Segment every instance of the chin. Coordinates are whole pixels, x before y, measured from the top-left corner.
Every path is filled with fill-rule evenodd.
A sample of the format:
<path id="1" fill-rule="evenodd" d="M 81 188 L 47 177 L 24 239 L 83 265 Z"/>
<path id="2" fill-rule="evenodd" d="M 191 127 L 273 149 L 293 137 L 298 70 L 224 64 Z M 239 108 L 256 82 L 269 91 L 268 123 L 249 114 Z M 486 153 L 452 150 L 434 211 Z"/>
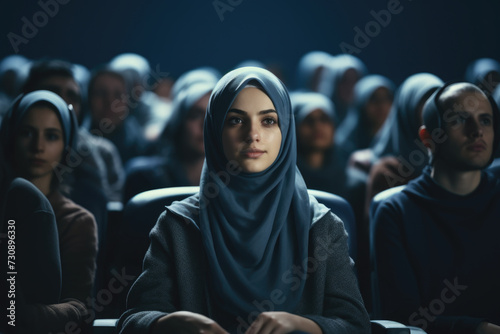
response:
<path id="1" fill-rule="evenodd" d="M 253 164 L 252 166 L 244 165 L 245 164 L 241 165 L 242 169 L 243 172 L 248 173 L 258 173 L 264 171 L 265 169 L 258 165 Z"/>

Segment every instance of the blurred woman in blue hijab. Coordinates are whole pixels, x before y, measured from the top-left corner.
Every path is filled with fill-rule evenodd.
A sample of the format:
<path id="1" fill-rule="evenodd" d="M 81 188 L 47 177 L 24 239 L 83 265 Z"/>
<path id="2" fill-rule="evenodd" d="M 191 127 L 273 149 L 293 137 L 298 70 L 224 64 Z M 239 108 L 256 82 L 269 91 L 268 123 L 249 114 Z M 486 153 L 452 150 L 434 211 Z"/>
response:
<path id="1" fill-rule="evenodd" d="M 297 158 L 297 165 L 305 181 L 308 188 L 321 190 L 336 194 L 341 196 L 345 196 L 345 173 L 348 157 L 348 153 L 334 141 L 334 137 L 336 129 L 336 121 L 335 110 L 332 102 L 323 94 L 310 92 L 306 93 L 302 93 L 298 92 L 291 95 L 292 106 L 294 113 L 296 126 L 298 155 Z"/>
<path id="2" fill-rule="evenodd" d="M 388 78 L 378 75 L 369 75 L 358 81 L 354 89 L 354 104 L 349 110 L 346 117 L 339 127 L 334 140 L 345 150 L 352 153 L 354 150 L 368 148 L 376 134 L 385 122 L 391 108 L 393 99 L 394 84 Z"/>
<path id="3" fill-rule="evenodd" d="M 267 70 L 251 67 L 232 70 L 219 81 L 211 95 L 204 126 L 205 158 L 199 193 L 167 208 L 151 232 L 151 244 L 145 259 L 143 272 L 129 292 L 127 309 L 117 324 L 122 333 L 150 333 L 201 331 L 212 333 L 306 332 L 313 333 L 369 333 L 369 319 L 361 299 L 347 250 L 346 234 L 342 222 L 325 207 L 310 196 L 296 165 L 295 127 L 288 93 L 284 85 Z M 322 241 L 327 243 L 326 251 L 320 251 Z"/>
<path id="4" fill-rule="evenodd" d="M 496 60 L 489 58 L 480 58 L 470 63 L 466 70 L 465 76 L 465 80 L 476 85 L 480 88 L 489 96 L 494 92 L 500 81 L 500 63 Z"/>
<path id="5" fill-rule="evenodd" d="M 394 171 L 390 178 L 383 178 L 383 173 L 377 172 L 378 168 L 371 170 L 373 186 L 373 191 L 368 194 L 373 197 L 377 193 L 388 188 L 398 185 L 407 183 L 411 179 L 417 177 L 428 163 L 427 151 L 421 147 L 417 132 L 422 122 L 421 115 L 423 106 L 428 97 L 439 87 L 444 83 L 441 79 L 430 73 L 419 73 L 411 76 L 402 83 L 396 95 L 395 101 L 388 119 L 379 133 L 379 137 L 373 147 L 374 161 L 389 156 L 391 160 L 385 160 L 389 163 L 381 169 L 386 171 L 386 167 Z"/>
<path id="6" fill-rule="evenodd" d="M 27 221 L 30 225 L 22 228 L 31 235 L 26 238 L 37 242 L 23 244 L 24 248 L 18 252 L 31 253 L 47 252 L 46 246 L 47 242 L 56 242 L 56 251 L 43 261 L 47 263 L 41 270 L 56 270 L 48 274 L 39 276 L 51 276 L 59 278 L 57 286 L 56 281 L 50 282 L 52 294 L 42 290 L 33 295 L 20 296 L 16 301 L 18 313 L 18 328 L 24 333 L 35 333 L 61 332 L 67 329 L 67 324 L 71 322 L 78 331 L 91 327 L 86 321 L 93 286 L 96 266 L 97 244 L 97 236 L 96 223 L 92 214 L 63 195 L 60 191 L 60 185 L 65 173 L 71 173 L 73 167 L 69 158 L 77 139 L 77 123 L 75 115 L 61 97 L 51 91 L 39 90 L 20 96 L 13 104 L 2 123 L 0 130 L 1 143 L 9 170 L 9 175 L 24 178 L 32 183 L 47 199 L 54 212 L 49 214 L 55 216 L 56 226 L 52 226 L 48 221 Z M 32 202 L 25 204 L 27 208 L 34 206 Z M 43 223 L 47 229 L 42 229 L 39 223 Z M 23 272 L 33 272 L 33 267 Z M 40 264 L 36 262 L 35 267 L 40 268 Z M 24 267 L 30 265 L 23 262 Z M 46 296 L 40 299 L 41 294 Z M 28 202 L 30 197 L 25 197 Z"/>
<path id="7" fill-rule="evenodd" d="M 296 89 L 300 91 L 308 91 L 317 92 L 319 88 L 319 84 L 322 73 L 325 69 L 327 65 L 331 60 L 332 56 L 328 53 L 321 51 L 312 51 L 305 54 L 300 60 L 298 65 L 297 74 L 297 78 Z"/>
<path id="8" fill-rule="evenodd" d="M 132 159 L 127 166 L 127 173 L 124 190 L 124 203 L 138 193 L 153 189 L 178 186 L 199 186 L 201 172 L 204 161 L 203 126 L 206 109 L 210 95 L 215 83 L 205 82 L 198 82 L 187 87 L 177 94 L 173 102 L 173 109 L 172 114 L 159 140 L 162 145 L 160 153 L 154 156 L 143 156 Z"/>
<path id="9" fill-rule="evenodd" d="M 321 75 L 319 84 L 318 91 L 331 99 L 335 106 L 339 124 L 343 121 L 349 108 L 352 104 L 354 100 L 354 87 L 359 80 L 367 74 L 367 69 L 363 62 L 357 57 L 347 54 L 343 54 L 332 57 L 331 59 L 326 65 Z"/>

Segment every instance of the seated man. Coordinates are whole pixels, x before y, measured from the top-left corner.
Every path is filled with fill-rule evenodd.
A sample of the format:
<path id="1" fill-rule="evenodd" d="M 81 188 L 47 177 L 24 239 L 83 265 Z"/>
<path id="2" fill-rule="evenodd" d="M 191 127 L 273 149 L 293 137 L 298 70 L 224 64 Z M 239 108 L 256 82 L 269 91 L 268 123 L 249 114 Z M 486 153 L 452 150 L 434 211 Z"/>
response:
<path id="1" fill-rule="evenodd" d="M 378 276 L 381 317 L 421 327 L 429 333 L 500 333 L 500 244 L 497 239 L 500 234 L 500 180 L 482 170 L 492 162 L 492 153 L 498 146 L 500 139 L 498 109 L 477 86 L 467 83 L 456 83 L 442 87 L 426 101 L 423 113 L 423 125 L 420 129 L 420 137 L 431 153 L 430 165 L 425 168 L 422 175 L 409 183 L 404 190 L 381 203 L 375 215 L 372 235 L 374 263 Z"/>

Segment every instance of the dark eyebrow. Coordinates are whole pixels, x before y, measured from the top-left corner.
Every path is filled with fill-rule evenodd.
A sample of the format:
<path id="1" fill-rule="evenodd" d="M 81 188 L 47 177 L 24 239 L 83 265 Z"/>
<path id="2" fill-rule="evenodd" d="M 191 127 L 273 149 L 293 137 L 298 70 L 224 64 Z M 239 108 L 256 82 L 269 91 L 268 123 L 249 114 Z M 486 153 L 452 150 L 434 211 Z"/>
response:
<path id="1" fill-rule="evenodd" d="M 63 131 L 61 129 L 55 128 L 45 128 L 47 129 L 43 129 L 43 131 L 58 132 L 62 133 Z M 38 131 L 38 128 L 32 127 L 34 126 L 26 125 L 22 125 L 19 127 L 24 128 L 26 128 L 32 130 L 34 130 Z"/>
<path id="2" fill-rule="evenodd" d="M 47 129 L 43 129 L 47 132 L 58 132 L 62 133 L 63 131 L 59 129 L 55 128 L 45 128 Z"/>
<path id="3" fill-rule="evenodd" d="M 248 112 L 239 109 L 233 108 L 229 110 L 228 113 L 232 112 L 235 113 L 242 115 L 246 115 L 247 113 Z M 276 110 L 272 109 L 267 109 L 269 110 L 263 110 L 259 112 L 260 115 L 264 114 L 275 113 L 277 114 Z"/>

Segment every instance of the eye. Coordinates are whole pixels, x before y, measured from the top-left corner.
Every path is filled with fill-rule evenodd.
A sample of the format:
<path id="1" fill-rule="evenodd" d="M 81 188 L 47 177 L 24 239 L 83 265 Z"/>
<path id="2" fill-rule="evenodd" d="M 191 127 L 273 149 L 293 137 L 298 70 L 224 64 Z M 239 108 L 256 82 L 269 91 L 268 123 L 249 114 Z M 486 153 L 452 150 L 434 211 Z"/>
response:
<path id="1" fill-rule="evenodd" d="M 449 125 L 452 127 L 456 127 L 465 124 L 467 119 L 466 117 L 459 115 L 457 115 L 451 119 L 449 123 Z"/>
<path id="2" fill-rule="evenodd" d="M 277 120 L 275 118 L 271 117 L 266 117 L 263 121 L 264 125 L 268 126 L 272 126 L 276 124 L 277 124 Z"/>
<path id="3" fill-rule="evenodd" d="M 234 116 L 229 116 L 226 121 L 228 125 L 233 126 L 244 123 L 243 122 L 243 121 L 240 117 Z"/>
<path id="4" fill-rule="evenodd" d="M 491 118 L 487 117 L 481 119 L 481 124 L 485 126 L 489 126 L 493 124 L 493 122 Z"/>
<path id="5" fill-rule="evenodd" d="M 48 133 L 46 133 L 46 139 L 49 141 L 57 141 L 61 138 L 59 134 L 58 133 L 50 132 Z"/>
<path id="6" fill-rule="evenodd" d="M 24 138 L 30 138 L 34 136 L 34 131 L 28 128 L 21 128 L 19 131 L 18 136 Z"/>

